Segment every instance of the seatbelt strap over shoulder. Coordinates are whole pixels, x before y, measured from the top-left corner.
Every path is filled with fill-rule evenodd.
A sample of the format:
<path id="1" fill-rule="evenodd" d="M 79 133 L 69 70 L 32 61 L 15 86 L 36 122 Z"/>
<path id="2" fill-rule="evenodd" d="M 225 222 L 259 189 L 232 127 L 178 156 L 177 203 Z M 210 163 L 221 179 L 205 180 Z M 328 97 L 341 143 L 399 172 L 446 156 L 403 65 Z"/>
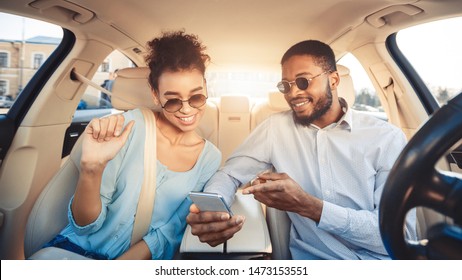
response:
<path id="1" fill-rule="evenodd" d="M 156 150 L 156 122 L 154 114 L 150 109 L 145 108 L 141 108 L 145 121 L 145 133 L 144 166 L 144 178 L 142 187 L 140 193 L 135 219 L 131 242 L 131 246 L 141 240 L 144 235 L 148 232 L 151 222 L 154 205 L 156 189 L 156 169 L 157 165 Z"/>
<path id="2" fill-rule="evenodd" d="M 140 108 L 145 121 L 145 132 L 144 165 L 144 177 L 141 189 L 135 217 L 134 226 L 131 239 L 131 246 L 139 242 L 148 231 L 151 222 L 154 206 L 156 187 L 156 172 L 157 162 L 156 139 L 156 122 L 154 114 L 150 109 L 144 108 Z M 108 90 L 102 87 L 78 73 L 73 69 L 71 73 L 71 79 L 79 81 L 112 96 L 112 93 Z M 123 100 L 124 101 L 131 104 L 129 101 Z"/>

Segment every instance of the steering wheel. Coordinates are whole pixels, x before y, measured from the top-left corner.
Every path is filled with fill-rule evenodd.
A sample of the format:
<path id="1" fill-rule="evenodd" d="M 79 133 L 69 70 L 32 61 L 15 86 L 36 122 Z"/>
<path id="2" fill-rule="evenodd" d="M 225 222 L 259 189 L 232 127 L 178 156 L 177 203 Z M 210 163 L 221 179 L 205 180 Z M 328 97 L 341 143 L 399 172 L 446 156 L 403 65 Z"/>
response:
<path id="1" fill-rule="evenodd" d="M 381 236 L 385 246 L 390 256 L 395 259 L 462 259 L 462 176 L 455 173 L 437 171 L 434 166 L 444 154 L 462 138 L 462 92 L 437 111 L 433 115 L 410 140 L 399 156 L 393 167 L 385 184 L 379 208 L 379 220 Z M 419 206 L 430 208 L 453 219 L 453 225 L 445 224 L 438 224 L 430 228 L 427 232 L 427 240 L 418 242 L 407 242 L 404 237 L 404 230 L 405 218 L 408 211 Z"/>

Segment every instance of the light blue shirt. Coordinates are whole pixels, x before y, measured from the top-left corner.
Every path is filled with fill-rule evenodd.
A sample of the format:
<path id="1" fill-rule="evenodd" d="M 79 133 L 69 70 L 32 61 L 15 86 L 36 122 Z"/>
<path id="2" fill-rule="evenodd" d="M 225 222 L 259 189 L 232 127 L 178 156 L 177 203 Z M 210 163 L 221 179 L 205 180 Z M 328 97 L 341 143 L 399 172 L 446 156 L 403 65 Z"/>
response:
<path id="1" fill-rule="evenodd" d="M 139 194 L 143 180 L 145 129 L 144 117 L 138 109 L 124 113 L 126 123 L 135 119 L 135 124 L 132 129 L 127 142 L 114 159 L 110 161 L 104 170 L 101 187 L 102 210 L 98 218 L 92 223 L 85 226 L 80 226 L 75 223 L 69 203 L 68 213 L 70 224 L 60 233 L 86 250 L 98 253 L 106 256 L 110 259 L 116 258 L 129 248 Z M 187 198 L 189 191 L 201 191 L 204 185 L 220 166 L 221 158 L 221 152 L 210 142 L 205 140 L 205 145 L 195 165 L 191 170 L 184 172 L 173 172 L 157 160 L 156 194 L 152 220 L 149 231 L 143 238 L 151 251 L 152 259 L 172 259 L 180 244 L 186 225 L 186 217 L 189 212 L 190 200 Z"/>
<path id="2" fill-rule="evenodd" d="M 313 125 L 306 127 L 294 123 L 292 110 L 272 115 L 253 131 L 243 144 L 234 151 L 223 167 L 208 183 L 204 190 L 221 193 L 230 205 L 233 200 L 235 191 L 238 186 L 251 180 L 259 173 L 274 166 L 276 172 L 286 173 L 300 185 L 304 191 L 323 200 L 322 216 L 319 223 L 292 212 L 288 213 L 292 223 L 290 234 L 290 250 L 293 259 L 385 259 L 389 258 L 382 242 L 378 222 L 378 208 L 385 181 L 395 161 L 406 143 L 405 135 L 396 127 L 374 117 L 348 109 L 340 121 L 321 129 Z M 408 215 L 406 234 L 408 238 L 415 239 L 415 211 Z"/>

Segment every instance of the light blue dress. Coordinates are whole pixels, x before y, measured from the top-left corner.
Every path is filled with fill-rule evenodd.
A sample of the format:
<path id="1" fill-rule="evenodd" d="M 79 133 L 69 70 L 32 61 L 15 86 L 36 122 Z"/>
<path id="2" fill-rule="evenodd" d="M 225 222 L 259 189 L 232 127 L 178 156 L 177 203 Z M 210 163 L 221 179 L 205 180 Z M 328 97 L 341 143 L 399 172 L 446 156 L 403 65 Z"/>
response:
<path id="1" fill-rule="evenodd" d="M 132 120 L 136 120 L 127 142 L 114 159 L 110 161 L 104 171 L 102 180 L 101 189 L 102 210 L 98 218 L 92 223 L 85 226 L 75 224 L 69 202 L 68 215 L 70 223 L 66 226 L 60 234 L 66 237 L 72 242 L 87 250 L 106 256 L 110 259 L 115 259 L 129 248 L 136 209 L 143 178 L 144 147 L 145 137 L 145 123 L 141 112 L 137 109 L 124 113 L 125 124 Z M 218 168 L 221 162 L 221 152 L 210 142 L 205 139 L 205 145 L 195 165 L 191 170 L 184 172 L 173 172 L 157 160 L 157 181 L 155 203 L 152 220 L 149 231 L 143 238 L 151 251 L 152 259 L 172 259 L 180 244 L 186 225 L 186 217 L 189 212 L 190 201 L 188 197 L 189 191 L 201 191 L 205 184 Z"/>

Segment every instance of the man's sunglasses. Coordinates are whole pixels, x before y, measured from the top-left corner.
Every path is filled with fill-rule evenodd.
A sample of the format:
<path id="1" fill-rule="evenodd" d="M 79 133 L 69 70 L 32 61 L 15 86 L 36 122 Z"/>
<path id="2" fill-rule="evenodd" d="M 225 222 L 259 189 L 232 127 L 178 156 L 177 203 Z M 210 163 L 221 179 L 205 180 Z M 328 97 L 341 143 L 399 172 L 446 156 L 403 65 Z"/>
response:
<path id="1" fill-rule="evenodd" d="M 333 71 L 326 71 L 310 78 L 300 77 L 296 78 L 295 80 L 291 82 L 283 80 L 278 83 L 277 86 L 278 90 L 282 93 L 285 94 L 289 93 L 293 84 L 295 84 L 299 90 L 306 90 L 309 86 L 311 81 L 315 78 L 320 76 L 324 74 L 332 72 Z"/>
<path id="2" fill-rule="evenodd" d="M 188 102 L 189 106 L 190 106 L 197 109 L 198 108 L 202 107 L 206 102 L 208 97 L 202 94 L 195 94 L 188 99 L 186 100 L 182 100 L 177 98 L 173 99 L 169 99 L 164 105 L 161 105 L 163 109 L 170 113 L 174 113 L 180 110 L 183 106 L 183 102 Z"/>

